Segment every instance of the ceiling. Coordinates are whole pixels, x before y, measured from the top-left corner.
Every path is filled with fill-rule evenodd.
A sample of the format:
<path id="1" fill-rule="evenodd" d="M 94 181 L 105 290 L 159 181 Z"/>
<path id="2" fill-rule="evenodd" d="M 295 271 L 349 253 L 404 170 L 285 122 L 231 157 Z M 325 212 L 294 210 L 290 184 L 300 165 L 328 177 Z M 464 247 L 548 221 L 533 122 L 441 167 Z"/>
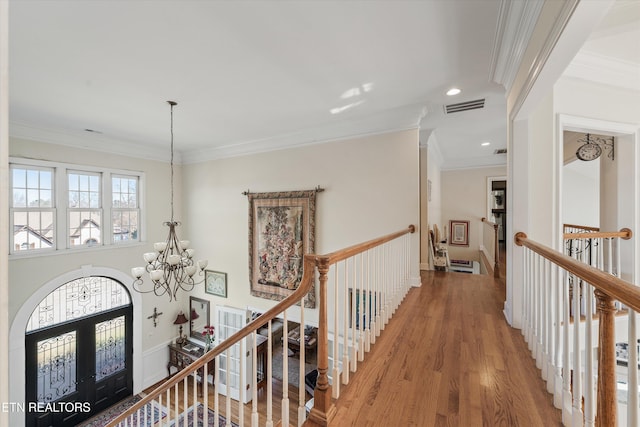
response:
<path id="1" fill-rule="evenodd" d="M 494 163 L 505 163 L 506 156 L 491 156 L 494 149 L 506 148 L 504 87 L 490 80 L 501 9 L 501 0 L 413 1 L 111 1 L 12 0 L 10 7 L 10 136 L 166 160 L 169 152 L 169 99 L 179 102 L 174 111 L 175 145 L 179 160 L 188 163 L 321 142 L 360 135 L 420 127 L 435 132 L 445 162 L 463 157 L 468 165 L 490 157 Z M 442 111 L 445 104 L 485 98 L 484 109 L 447 115 Z M 592 45 L 601 55 L 625 56 L 604 47 L 606 36 Z M 463 91 L 452 98 L 444 93 L 454 85 Z M 479 145 L 484 141 L 492 143 L 487 148 Z"/>

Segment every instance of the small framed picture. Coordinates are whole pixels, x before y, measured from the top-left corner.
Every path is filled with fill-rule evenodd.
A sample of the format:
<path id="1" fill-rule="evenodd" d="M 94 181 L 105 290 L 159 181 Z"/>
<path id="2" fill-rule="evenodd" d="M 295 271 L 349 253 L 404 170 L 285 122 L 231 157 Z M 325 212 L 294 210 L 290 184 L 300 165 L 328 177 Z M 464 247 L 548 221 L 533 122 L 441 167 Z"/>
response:
<path id="1" fill-rule="evenodd" d="M 220 272 L 209 270 L 205 270 L 205 292 L 209 294 L 226 298 L 227 296 L 227 273 Z"/>
<path id="2" fill-rule="evenodd" d="M 449 245 L 464 246 L 469 246 L 469 221 L 450 220 Z"/>

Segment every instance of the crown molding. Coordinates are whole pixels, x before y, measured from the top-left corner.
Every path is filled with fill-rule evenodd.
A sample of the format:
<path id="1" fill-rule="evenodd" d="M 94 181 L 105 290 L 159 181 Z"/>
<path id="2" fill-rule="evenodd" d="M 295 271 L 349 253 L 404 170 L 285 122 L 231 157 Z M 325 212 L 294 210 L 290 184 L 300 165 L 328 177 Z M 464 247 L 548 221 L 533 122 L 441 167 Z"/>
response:
<path id="1" fill-rule="evenodd" d="M 9 134 L 12 139 L 22 139 L 71 147 L 149 160 L 169 162 L 171 157 L 169 146 L 165 149 L 142 144 L 138 142 L 115 139 L 101 134 L 89 133 L 82 131 L 72 131 L 64 129 L 39 127 L 27 123 L 12 121 L 9 127 Z M 174 163 L 181 163 L 181 153 L 175 152 L 174 157 Z"/>
<path id="2" fill-rule="evenodd" d="M 640 91 L 640 64 L 621 60 L 589 52 L 580 51 L 566 69 L 562 76 L 567 77 L 571 77 L 635 91 Z"/>
<path id="3" fill-rule="evenodd" d="M 174 162 L 178 164 L 197 163 L 212 160 L 248 155 L 340 140 L 419 128 L 420 122 L 426 113 L 426 108 L 422 105 L 410 105 L 373 114 L 356 120 L 344 120 L 327 125 L 271 137 L 219 146 L 186 151 L 175 151 Z M 163 149 L 133 141 L 118 140 L 101 134 L 92 134 L 81 131 L 71 131 L 64 129 L 46 128 L 20 122 L 10 122 L 10 137 L 108 153 L 150 160 L 170 162 L 170 148 Z"/>
<path id="4" fill-rule="evenodd" d="M 325 143 L 341 140 L 413 129 L 417 129 L 421 120 L 425 113 L 425 107 L 420 105 L 411 105 L 391 110 L 385 111 L 355 120 L 345 120 L 335 123 L 281 135 L 226 145 L 218 147 L 212 147 L 182 152 L 182 160 L 183 164 L 197 163 L 207 161 L 248 155 Z"/>
<path id="5" fill-rule="evenodd" d="M 473 169 L 493 167 L 499 167 L 503 166 L 506 167 L 507 163 L 507 155 L 490 155 L 492 156 L 487 156 L 458 159 L 452 159 L 444 162 L 444 163 L 441 167 L 441 171 L 454 170 Z"/>
<path id="6" fill-rule="evenodd" d="M 492 50 L 489 74 L 492 81 L 502 85 L 509 92 L 516 76 L 538 18 L 544 4 L 544 0 L 535 0 L 523 2 L 515 2 L 511 0 L 502 0 L 499 9 L 499 15 Z"/>

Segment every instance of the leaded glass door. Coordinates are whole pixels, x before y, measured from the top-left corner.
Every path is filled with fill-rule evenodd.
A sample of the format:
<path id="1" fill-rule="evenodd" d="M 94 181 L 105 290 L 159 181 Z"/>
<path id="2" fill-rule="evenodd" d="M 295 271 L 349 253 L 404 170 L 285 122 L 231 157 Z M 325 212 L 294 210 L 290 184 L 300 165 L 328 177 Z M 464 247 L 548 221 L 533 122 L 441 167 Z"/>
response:
<path id="1" fill-rule="evenodd" d="M 33 322 L 43 326 L 27 332 L 25 336 L 26 354 L 26 402 L 35 410 L 27 411 L 26 426 L 61 426 L 74 425 L 92 416 L 132 394 L 133 389 L 132 362 L 132 307 L 128 295 L 119 295 L 124 289 L 116 282 L 94 277 L 98 280 L 79 283 L 70 282 L 73 286 L 61 287 L 63 295 L 55 295 L 52 300 L 45 299 L 32 315 Z M 63 317 L 53 316 L 50 309 L 53 299 L 60 303 L 68 313 Z M 98 301 L 104 297 L 110 297 L 110 302 Z M 85 317 L 78 316 L 84 311 Z"/>

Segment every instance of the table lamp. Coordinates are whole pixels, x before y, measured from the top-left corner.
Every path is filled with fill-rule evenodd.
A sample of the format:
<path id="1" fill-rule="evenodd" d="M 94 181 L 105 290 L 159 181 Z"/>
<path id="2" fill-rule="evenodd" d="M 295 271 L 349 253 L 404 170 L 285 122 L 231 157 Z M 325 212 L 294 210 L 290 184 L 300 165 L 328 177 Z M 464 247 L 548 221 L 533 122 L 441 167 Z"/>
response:
<path id="1" fill-rule="evenodd" d="M 177 316 L 174 322 L 173 323 L 177 325 L 179 325 L 179 337 L 180 338 L 176 339 L 176 344 L 182 345 L 186 342 L 186 337 L 183 337 L 182 332 L 183 327 L 182 325 L 188 322 L 188 320 L 182 311 L 180 311 Z"/>

